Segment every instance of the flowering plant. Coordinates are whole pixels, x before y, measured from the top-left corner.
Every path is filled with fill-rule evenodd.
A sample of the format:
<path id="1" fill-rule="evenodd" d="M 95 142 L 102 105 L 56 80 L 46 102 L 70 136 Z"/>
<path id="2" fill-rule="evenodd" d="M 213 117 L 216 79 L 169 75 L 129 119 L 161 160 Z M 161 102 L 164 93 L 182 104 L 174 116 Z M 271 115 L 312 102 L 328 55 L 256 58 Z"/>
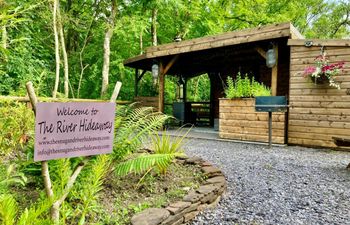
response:
<path id="1" fill-rule="evenodd" d="M 323 53 L 315 58 L 315 66 L 310 66 L 306 68 L 305 69 L 303 74 L 305 78 L 310 77 L 312 77 L 310 78 L 316 82 L 314 83 L 321 82 L 326 80 L 329 82 L 329 86 L 335 87 L 340 90 L 340 84 L 334 80 L 334 76 L 338 75 L 340 70 L 344 67 L 345 62 L 341 62 L 330 64 L 328 58 L 327 58 L 325 53 Z"/>

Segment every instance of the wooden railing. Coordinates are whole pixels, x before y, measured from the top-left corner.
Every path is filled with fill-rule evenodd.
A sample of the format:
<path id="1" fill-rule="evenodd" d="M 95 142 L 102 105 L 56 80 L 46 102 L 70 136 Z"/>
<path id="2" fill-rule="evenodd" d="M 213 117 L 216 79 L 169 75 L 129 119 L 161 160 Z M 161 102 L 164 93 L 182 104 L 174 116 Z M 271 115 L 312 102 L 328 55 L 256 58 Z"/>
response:
<path id="1" fill-rule="evenodd" d="M 38 100 L 42 102 L 54 102 L 52 101 L 59 102 L 100 102 L 105 101 L 107 100 L 95 99 L 90 99 L 64 98 L 59 98 L 43 97 L 39 97 Z M 30 102 L 29 98 L 27 97 L 9 96 L 0 96 L 0 101 L 14 101 L 23 102 L 25 103 Z M 117 100 L 116 103 L 120 105 L 124 105 L 132 103 L 129 101 L 123 101 Z"/>
<path id="2" fill-rule="evenodd" d="M 191 112 L 191 116 L 193 120 L 192 122 L 196 124 L 197 125 L 208 125 L 208 127 L 211 123 L 211 117 L 210 106 L 210 102 L 187 102 L 186 108 L 187 107 L 189 107 L 189 112 Z"/>

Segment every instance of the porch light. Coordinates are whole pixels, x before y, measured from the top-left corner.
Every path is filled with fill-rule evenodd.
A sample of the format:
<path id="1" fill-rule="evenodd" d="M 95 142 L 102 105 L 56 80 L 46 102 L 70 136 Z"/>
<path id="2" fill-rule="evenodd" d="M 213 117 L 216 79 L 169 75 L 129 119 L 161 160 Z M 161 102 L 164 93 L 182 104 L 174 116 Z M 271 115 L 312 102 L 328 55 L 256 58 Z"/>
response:
<path id="1" fill-rule="evenodd" d="M 159 73 L 159 68 L 158 64 L 153 64 L 152 67 L 152 76 L 154 80 L 157 80 Z"/>
<path id="2" fill-rule="evenodd" d="M 276 55 L 275 48 L 270 48 L 266 53 L 266 66 L 269 68 L 271 68 L 275 66 L 276 64 Z"/>

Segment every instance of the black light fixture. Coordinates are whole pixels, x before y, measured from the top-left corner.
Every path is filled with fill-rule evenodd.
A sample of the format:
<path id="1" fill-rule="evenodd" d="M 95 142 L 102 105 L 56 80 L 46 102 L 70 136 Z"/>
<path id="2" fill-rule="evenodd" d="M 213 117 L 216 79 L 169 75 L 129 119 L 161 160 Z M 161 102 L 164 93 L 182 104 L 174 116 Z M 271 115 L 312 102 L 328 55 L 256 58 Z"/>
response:
<path id="1" fill-rule="evenodd" d="M 268 51 L 266 53 L 266 66 L 269 68 L 271 68 L 275 66 L 277 62 L 276 57 L 276 52 L 275 48 L 273 44 L 271 44 L 272 47 L 268 49 Z"/>

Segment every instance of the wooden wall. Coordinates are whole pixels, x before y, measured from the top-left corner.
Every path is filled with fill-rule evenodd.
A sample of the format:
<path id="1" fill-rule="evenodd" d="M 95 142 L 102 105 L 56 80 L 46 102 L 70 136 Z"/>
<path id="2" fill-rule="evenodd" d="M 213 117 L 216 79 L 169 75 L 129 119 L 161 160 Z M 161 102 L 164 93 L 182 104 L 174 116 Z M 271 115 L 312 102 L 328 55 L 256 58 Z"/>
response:
<path id="1" fill-rule="evenodd" d="M 225 138 L 230 139 L 250 141 L 268 142 L 268 112 L 255 112 L 255 98 L 244 98 L 242 99 L 220 99 L 220 111 L 219 130 L 219 134 L 220 138 Z M 284 134 L 285 118 L 284 113 L 273 113 L 272 128 L 273 126 L 272 135 L 272 142 L 282 144 L 284 143 Z"/>
<path id="2" fill-rule="evenodd" d="M 134 98 L 134 102 L 138 102 L 136 104 L 137 107 L 153 107 L 154 109 L 154 111 L 158 111 L 159 105 L 159 98 L 158 96 L 152 97 L 142 96 L 138 96 Z"/>
<path id="3" fill-rule="evenodd" d="M 307 66 L 314 65 L 314 58 L 320 54 L 321 47 L 304 47 L 304 40 L 294 41 L 290 40 L 288 44 L 291 46 L 290 75 L 290 99 L 289 122 L 288 143 L 293 144 L 310 146 L 333 147 L 337 147 L 333 142 L 332 137 L 340 137 L 350 139 L 350 40 L 328 41 L 313 41 L 321 45 L 325 45 L 324 49 L 331 63 L 345 61 L 345 68 L 335 80 L 341 82 L 341 90 L 328 86 L 328 84 L 316 85 L 301 75 Z"/>

